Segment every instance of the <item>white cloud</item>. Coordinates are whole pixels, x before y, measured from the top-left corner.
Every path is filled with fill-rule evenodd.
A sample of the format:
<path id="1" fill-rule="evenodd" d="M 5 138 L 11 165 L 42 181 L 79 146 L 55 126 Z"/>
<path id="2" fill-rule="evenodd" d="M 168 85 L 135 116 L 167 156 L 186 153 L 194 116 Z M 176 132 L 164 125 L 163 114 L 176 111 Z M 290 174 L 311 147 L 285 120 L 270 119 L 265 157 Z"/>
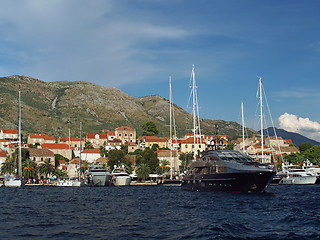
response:
<path id="1" fill-rule="evenodd" d="M 318 90 L 319 89 L 298 88 L 294 88 L 292 89 L 287 89 L 282 91 L 276 92 L 276 96 L 283 98 L 298 98 L 315 97 L 320 97 L 320 94 Z"/>
<path id="2" fill-rule="evenodd" d="M 311 121 L 309 118 L 305 118 L 299 117 L 296 115 L 287 113 L 283 113 L 279 118 L 279 127 L 287 131 L 298 133 L 309 138 L 314 139 L 318 141 L 320 141 L 320 123 L 315 121 Z"/>
<path id="3" fill-rule="evenodd" d="M 159 70 L 152 61 L 156 61 L 160 54 L 151 47 L 162 41 L 178 41 L 191 35 L 185 30 L 173 25 L 163 24 L 156 21 L 142 21 L 138 18 L 134 18 L 135 9 L 127 9 L 116 1 L 67 1 L 63 0 L 45 1 L 29 0 L 31 1 L 1 1 L 0 16 L 0 27 L 3 33 L 0 37 L 0 53 L 5 53 L 0 55 L 0 63 L 4 62 L 0 75 L 4 76 L 14 68 L 13 74 L 20 74 L 32 76 L 46 81 L 69 80 L 84 80 L 107 86 L 113 86 L 117 87 L 130 82 L 138 82 L 159 75 Z M 164 47 L 158 51 L 166 49 Z"/>

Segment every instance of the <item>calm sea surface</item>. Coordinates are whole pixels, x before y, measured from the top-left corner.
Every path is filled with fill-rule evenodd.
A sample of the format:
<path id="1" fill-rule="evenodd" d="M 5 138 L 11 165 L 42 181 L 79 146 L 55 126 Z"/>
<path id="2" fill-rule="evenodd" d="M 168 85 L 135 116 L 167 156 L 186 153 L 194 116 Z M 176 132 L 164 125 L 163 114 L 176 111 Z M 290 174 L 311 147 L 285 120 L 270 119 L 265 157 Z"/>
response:
<path id="1" fill-rule="evenodd" d="M 320 239 L 320 185 L 308 186 L 270 186 L 265 194 L 204 193 L 184 191 L 177 187 L 151 186 L 107 187 L 85 187 L 81 188 L 65 187 L 48 187 L 0 188 L 0 239 Z"/>

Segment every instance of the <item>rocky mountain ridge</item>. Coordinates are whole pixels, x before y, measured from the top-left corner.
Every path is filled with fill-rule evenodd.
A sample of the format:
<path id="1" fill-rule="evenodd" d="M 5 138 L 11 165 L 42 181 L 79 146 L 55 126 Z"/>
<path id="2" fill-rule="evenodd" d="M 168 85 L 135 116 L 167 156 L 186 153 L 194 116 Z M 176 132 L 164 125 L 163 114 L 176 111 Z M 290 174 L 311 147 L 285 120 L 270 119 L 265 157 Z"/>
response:
<path id="1" fill-rule="evenodd" d="M 142 124 L 148 121 L 153 121 L 157 126 L 160 132 L 158 136 L 168 136 L 169 132 L 169 101 L 158 95 L 142 97 L 134 97 L 127 94 L 116 88 L 100 86 L 89 82 L 80 81 L 72 82 L 65 81 L 59 82 L 47 82 L 26 76 L 17 75 L 13 76 L 0 78 L 0 128 L 6 128 L 17 129 L 18 96 L 18 86 L 21 85 L 22 117 L 22 131 L 24 135 L 32 133 L 44 133 L 58 137 L 66 137 L 70 127 L 72 136 L 79 136 L 79 126 L 81 120 L 84 133 L 98 133 L 104 130 L 113 130 L 118 127 L 123 126 L 128 126 L 136 129 L 138 137 L 142 135 Z M 238 123 L 218 120 L 201 119 L 201 127 L 204 134 L 215 134 L 215 124 L 219 125 L 219 134 L 223 134 L 229 137 L 239 135 L 241 128 Z M 186 133 L 191 132 L 192 126 L 192 115 L 180 107 L 175 105 L 175 117 L 178 137 Z"/>

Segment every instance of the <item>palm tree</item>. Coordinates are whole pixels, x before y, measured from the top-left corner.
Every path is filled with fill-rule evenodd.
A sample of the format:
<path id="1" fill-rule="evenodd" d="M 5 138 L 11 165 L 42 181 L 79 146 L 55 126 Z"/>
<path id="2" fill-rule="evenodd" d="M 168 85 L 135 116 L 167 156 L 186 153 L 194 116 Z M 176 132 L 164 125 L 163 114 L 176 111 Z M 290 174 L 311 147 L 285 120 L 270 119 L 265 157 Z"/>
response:
<path id="1" fill-rule="evenodd" d="M 88 161 L 85 160 L 81 162 L 81 173 L 84 174 L 88 168 L 88 163 L 89 165 Z"/>
<path id="2" fill-rule="evenodd" d="M 136 172 L 137 176 L 142 179 L 145 180 L 149 177 L 149 175 L 151 172 L 150 168 L 147 164 L 143 163 L 139 163 L 141 164 L 137 167 Z"/>
<path id="3" fill-rule="evenodd" d="M 45 159 L 44 163 L 41 164 L 39 168 L 39 172 L 43 174 L 45 174 L 45 175 L 47 179 L 49 175 L 53 173 L 55 173 L 55 169 L 53 165 L 51 165 L 50 161 L 47 159 Z"/>
<path id="4" fill-rule="evenodd" d="M 1 173 L 4 174 L 10 174 L 8 175 L 14 174 L 16 173 L 16 169 L 17 163 L 16 165 L 16 160 L 15 160 L 12 158 L 10 158 L 10 159 L 3 163 L 2 167 L 1 168 Z"/>
<path id="5" fill-rule="evenodd" d="M 85 144 L 84 148 L 85 150 L 88 149 L 93 149 L 92 143 L 90 141 L 86 141 Z"/>
<path id="6" fill-rule="evenodd" d="M 66 171 L 60 169 L 56 169 L 55 173 L 54 174 L 58 179 L 59 177 L 59 179 L 67 176 L 67 175 Z"/>
<path id="7" fill-rule="evenodd" d="M 166 160 L 162 160 L 160 166 L 160 167 L 162 170 L 162 175 L 165 171 L 166 172 L 170 170 L 170 167 L 168 167 L 169 162 Z"/>
<path id="8" fill-rule="evenodd" d="M 36 176 L 37 172 L 36 164 L 35 161 L 29 160 L 31 159 L 26 159 L 23 164 L 23 176 L 30 178 L 32 178 Z"/>

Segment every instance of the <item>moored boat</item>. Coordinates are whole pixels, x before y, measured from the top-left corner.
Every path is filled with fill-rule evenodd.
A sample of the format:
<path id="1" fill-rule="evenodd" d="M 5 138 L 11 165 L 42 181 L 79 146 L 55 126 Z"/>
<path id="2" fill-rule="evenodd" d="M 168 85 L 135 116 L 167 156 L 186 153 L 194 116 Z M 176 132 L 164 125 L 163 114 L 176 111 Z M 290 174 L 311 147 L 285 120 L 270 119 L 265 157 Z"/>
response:
<path id="1" fill-rule="evenodd" d="M 111 174 L 112 180 L 112 184 L 115 186 L 125 186 L 130 185 L 131 180 L 130 176 L 126 171 L 124 167 L 120 168 L 119 167 L 115 167 Z"/>
<path id="2" fill-rule="evenodd" d="M 317 180 L 317 175 L 312 173 L 308 173 L 305 169 L 288 169 L 290 170 L 283 171 L 278 173 L 278 175 L 281 179 L 278 184 L 295 185 L 302 185 L 315 184 Z"/>
<path id="3" fill-rule="evenodd" d="M 4 186 L 9 187 L 21 187 L 25 186 L 25 181 L 21 179 L 10 179 L 12 178 L 5 180 L 4 185 Z"/>
<path id="4" fill-rule="evenodd" d="M 76 179 L 77 180 L 65 179 L 63 180 L 59 180 L 54 183 L 55 186 L 62 187 L 80 187 L 86 185 L 83 182 Z"/>
<path id="5" fill-rule="evenodd" d="M 111 184 L 111 176 L 109 172 L 105 169 L 101 167 L 93 167 L 89 169 L 89 185 L 94 186 L 110 186 Z"/>
<path id="6" fill-rule="evenodd" d="M 196 191 L 212 191 L 235 192 L 264 192 L 275 173 L 275 171 L 273 167 L 267 164 L 260 163 L 246 155 L 234 150 L 213 150 L 211 151 L 206 151 L 199 160 L 193 161 L 190 166 L 188 171 L 182 181 L 182 189 Z"/>

